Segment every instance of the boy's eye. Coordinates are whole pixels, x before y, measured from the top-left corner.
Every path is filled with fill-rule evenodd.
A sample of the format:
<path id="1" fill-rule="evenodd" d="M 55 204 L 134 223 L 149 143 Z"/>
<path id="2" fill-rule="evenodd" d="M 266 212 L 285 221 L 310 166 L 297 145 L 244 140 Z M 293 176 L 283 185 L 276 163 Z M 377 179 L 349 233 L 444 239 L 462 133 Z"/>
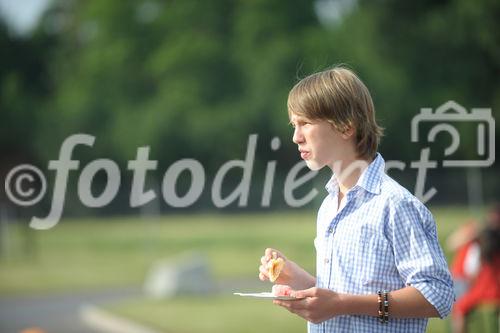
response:
<path id="1" fill-rule="evenodd" d="M 307 120 L 301 120 L 299 121 L 298 121 L 292 123 L 291 121 L 290 125 L 294 128 L 298 126 L 302 126 L 312 124 L 312 122 Z"/>

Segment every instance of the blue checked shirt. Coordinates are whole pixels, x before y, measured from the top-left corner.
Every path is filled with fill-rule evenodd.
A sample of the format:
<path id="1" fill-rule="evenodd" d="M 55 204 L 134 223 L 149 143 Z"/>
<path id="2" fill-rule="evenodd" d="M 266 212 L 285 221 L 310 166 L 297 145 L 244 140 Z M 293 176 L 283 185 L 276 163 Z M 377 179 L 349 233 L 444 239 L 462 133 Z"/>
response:
<path id="1" fill-rule="evenodd" d="M 363 173 L 355 186 L 348 191 L 343 203 L 338 211 L 338 184 L 334 175 L 325 187 L 329 193 L 319 209 L 317 223 L 317 235 L 314 242 L 317 254 L 317 287 L 330 289 L 339 293 L 360 294 L 374 294 L 379 290 L 393 291 L 410 285 L 418 289 L 427 300 L 436 308 L 442 318 L 448 315 L 454 301 L 454 293 L 450 274 L 437 238 L 436 226 L 431 214 L 422 203 L 384 172 L 385 162 L 378 153 L 376 158 Z M 425 332 L 427 319 L 403 319 L 389 318 L 388 324 L 381 324 L 376 317 L 357 315 L 335 317 L 319 324 L 308 323 L 308 332 L 358 332 L 363 333 L 386 332 Z"/>

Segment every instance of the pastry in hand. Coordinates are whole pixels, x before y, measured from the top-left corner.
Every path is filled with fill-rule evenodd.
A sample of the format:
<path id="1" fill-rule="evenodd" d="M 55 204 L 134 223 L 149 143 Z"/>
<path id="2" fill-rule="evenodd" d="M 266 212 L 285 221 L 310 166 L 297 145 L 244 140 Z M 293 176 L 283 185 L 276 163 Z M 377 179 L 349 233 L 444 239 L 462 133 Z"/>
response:
<path id="1" fill-rule="evenodd" d="M 281 285 L 277 284 L 272 286 L 272 294 L 275 296 L 291 296 L 292 290 L 292 289 L 290 286 L 286 285 Z"/>
<path id="2" fill-rule="evenodd" d="M 272 283 L 273 282 L 277 280 L 285 264 L 285 261 L 280 256 L 278 259 L 276 252 L 273 252 L 273 258 L 269 261 L 268 266 L 268 271 L 269 279 Z"/>

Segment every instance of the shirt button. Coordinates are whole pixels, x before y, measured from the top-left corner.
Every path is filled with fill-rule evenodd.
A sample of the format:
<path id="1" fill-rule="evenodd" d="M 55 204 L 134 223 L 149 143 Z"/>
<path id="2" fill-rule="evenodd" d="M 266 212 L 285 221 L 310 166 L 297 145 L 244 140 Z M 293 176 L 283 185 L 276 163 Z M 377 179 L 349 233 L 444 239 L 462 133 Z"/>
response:
<path id="1" fill-rule="evenodd" d="M 328 230 L 329 233 L 333 233 L 333 229 L 331 226 Z"/>
<path id="2" fill-rule="evenodd" d="M 324 259 L 324 263 L 327 264 L 331 261 L 328 259 Z"/>

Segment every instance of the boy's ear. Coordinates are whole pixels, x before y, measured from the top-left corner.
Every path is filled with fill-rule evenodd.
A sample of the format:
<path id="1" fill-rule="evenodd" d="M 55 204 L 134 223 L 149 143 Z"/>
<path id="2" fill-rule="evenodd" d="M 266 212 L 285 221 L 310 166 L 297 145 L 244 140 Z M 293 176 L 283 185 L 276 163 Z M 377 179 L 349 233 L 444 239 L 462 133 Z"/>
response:
<path id="1" fill-rule="evenodd" d="M 345 139 L 348 139 L 352 137 L 354 135 L 355 131 L 353 127 L 351 126 L 350 126 L 342 133 L 342 137 Z"/>

